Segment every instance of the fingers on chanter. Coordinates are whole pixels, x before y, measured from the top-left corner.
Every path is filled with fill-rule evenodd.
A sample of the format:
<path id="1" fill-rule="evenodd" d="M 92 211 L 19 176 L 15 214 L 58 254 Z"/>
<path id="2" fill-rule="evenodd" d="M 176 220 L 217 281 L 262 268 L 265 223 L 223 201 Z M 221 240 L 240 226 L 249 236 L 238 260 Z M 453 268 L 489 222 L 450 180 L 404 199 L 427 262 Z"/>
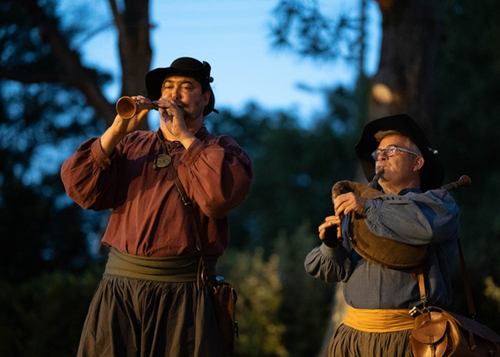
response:
<path id="1" fill-rule="evenodd" d="M 325 218 L 325 219 L 318 228 L 318 231 L 320 231 L 335 225 L 339 224 L 340 218 L 336 216 L 329 216 Z"/>

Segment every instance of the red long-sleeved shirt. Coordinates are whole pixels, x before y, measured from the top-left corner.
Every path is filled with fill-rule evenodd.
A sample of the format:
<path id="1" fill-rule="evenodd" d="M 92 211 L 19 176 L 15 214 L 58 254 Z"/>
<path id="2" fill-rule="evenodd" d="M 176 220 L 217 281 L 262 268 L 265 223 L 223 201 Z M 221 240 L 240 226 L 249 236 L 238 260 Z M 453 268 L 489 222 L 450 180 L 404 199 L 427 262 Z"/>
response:
<path id="1" fill-rule="evenodd" d="M 90 139 L 81 145 L 73 155 L 64 162 L 60 173 L 68 196 L 85 209 L 99 210 L 113 209 L 102 243 L 127 253 L 142 256 L 159 257 L 191 254 L 197 252 L 195 239 L 191 232 L 190 222 L 172 177 L 167 168 L 154 168 L 154 160 L 162 150 L 161 140 L 163 141 L 181 182 L 193 203 L 201 240 L 207 255 L 221 256 L 228 244 L 229 236 L 227 213 L 246 199 L 253 179 L 253 173 L 250 159 L 232 138 L 225 136 L 215 137 L 203 127 L 195 135 L 196 139 L 187 150 L 178 142 L 167 142 L 159 131 L 137 131 L 128 135 L 117 146 L 109 158 L 104 155 L 98 138 Z"/>

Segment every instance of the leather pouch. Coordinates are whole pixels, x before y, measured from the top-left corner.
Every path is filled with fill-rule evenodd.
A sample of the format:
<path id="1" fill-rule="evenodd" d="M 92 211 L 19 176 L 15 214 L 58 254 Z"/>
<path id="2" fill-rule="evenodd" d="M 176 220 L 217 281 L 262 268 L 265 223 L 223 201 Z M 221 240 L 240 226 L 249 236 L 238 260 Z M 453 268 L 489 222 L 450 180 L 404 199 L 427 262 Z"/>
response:
<path id="1" fill-rule="evenodd" d="M 428 307 L 426 311 L 419 315 L 415 319 L 415 325 L 410 338 L 411 339 L 412 353 L 414 357 L 431 357 L 458 356 L 462 357 L 477 356 L 500 356 L 500 337 L 492 330 L 486 326 L 466 317 L 457 314 L 453 314 L 437 307 Z"/>
<path id="2" fill-rule="evenodd" d="M 214 286 L 214 293 L 215 311 L 216 311 L 219 329 L 221 335 L 223 346 L 223 356 L 232 356 L 234 353 L 234 345 L 235 339 L 238 335 L 238 329 L 237 322 L 235 318 L 235 307 L 237 299 L 236 291 L 232 285 L 220 279 L 222 277 L 217 277 L 217 282 Z"/>

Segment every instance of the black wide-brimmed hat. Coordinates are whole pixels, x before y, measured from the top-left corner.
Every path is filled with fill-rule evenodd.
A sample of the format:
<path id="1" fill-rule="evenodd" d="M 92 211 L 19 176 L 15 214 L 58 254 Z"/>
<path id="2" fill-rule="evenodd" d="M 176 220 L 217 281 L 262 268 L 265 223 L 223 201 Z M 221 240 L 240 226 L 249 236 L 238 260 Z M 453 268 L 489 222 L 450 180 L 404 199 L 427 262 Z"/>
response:
<path id="1" fill-rule="evenodd" d="M 214 109 L 215 101 L 214 94 L 210 85 L 213 79 L 210 75 L 211 66 L 206 62 L 201 62 L 193 58 L 187 57 L 182 57 L 173 61 L 170 67 L 154 69 L 146 74 L 146 83 L 147 97 L 153 100 L 158 100 L 161 96 L 162 85 L 165 78 L 176 75 L 179 75 L 193 78 L 199 82 L 204 90 L 208 89 L 211 94 L 208 104 L 205 106 L 203 114 L 205 116 L 213 111 L 218 113 L 218 111 Z"/>
<path id="2" fill-rule="evenodd" d="M 437 188 L 441 186 L 444 178 L 444 167 L 437 156 L 437 150 L 433 150 L 428 139 L 423 131 L 411 117 L 405 114 L 397 114 L 399 115 L 390 116 L 377 119 L 367 124 L 364 129 L 360 140 L 355 147 L 356 152 L 361 164 L 366 178 L 370 182 L 375 174 L 375 162 L 371 155 L 373 151 L 377 149 L 379 144 L 375 138 L 375 134 L 380 131 L 395 130 L 403 136 L 408 137 L 419 149 L 425 161 L 421 171 L 421 189 L 424 191 Z"/>

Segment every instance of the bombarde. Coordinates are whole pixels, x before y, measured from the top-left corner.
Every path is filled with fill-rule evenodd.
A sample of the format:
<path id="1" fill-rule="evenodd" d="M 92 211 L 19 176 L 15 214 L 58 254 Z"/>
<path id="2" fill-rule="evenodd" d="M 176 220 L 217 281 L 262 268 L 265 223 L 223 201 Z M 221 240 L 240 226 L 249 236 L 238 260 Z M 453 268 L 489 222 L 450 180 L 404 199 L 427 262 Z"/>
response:
<path id="1" fill-rule="evenodd" d="M 116 108 L 117 114 L 121 116 L 124 119 L 130 119 L 140 111 L 144 109 L 158 109 L 157 105 L 151 104 L 143 104 L 136 101 L 132 98 L 128 96 L 120 97 L 116 103 Z"/>

